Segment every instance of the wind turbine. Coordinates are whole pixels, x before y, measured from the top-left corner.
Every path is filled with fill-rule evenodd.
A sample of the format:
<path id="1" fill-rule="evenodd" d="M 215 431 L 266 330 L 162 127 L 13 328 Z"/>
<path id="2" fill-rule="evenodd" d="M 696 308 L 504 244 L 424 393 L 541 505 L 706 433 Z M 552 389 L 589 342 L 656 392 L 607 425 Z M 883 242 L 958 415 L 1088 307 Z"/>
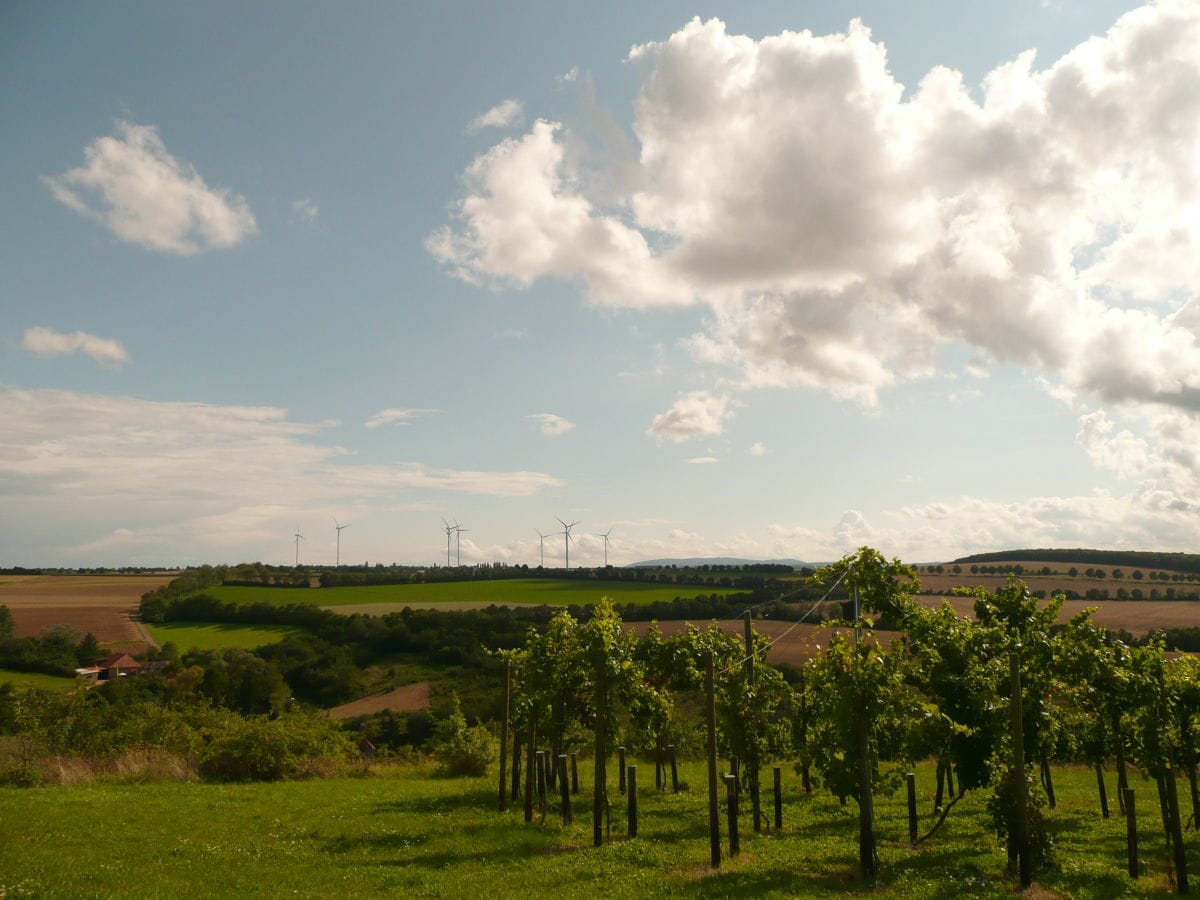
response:
<path id="1" fill-rule="evenodd" d="M 444 524 L 445 528 L 447 542 L 446 557 L 446 565 L 448 569 L 450 566 L 450 553 L 451 535 L 457 527 L 457 525 L 453 526 L 451 525 L 443 518 L 442 520 Z"/>
<path id="2" fill-rule="evenodd" d="M 604 533 L 595 533 L 594 536 L 599 536 L 603 538 L 604 544 L 604 564 L 607 568 L 607 551 L 609 543 L 609 536 L 614 527 L 610 527 L 608 531 Z"/>
<path id="3" fill-rule="evenodd" d="M 540 563 L 540 567 L 544 568 L 544 538 L 551 535 L 543 534 L 539 531 L 535 529 L 535 531 L 539 536 Z"/>
<path id="4" fill-rule="evenodd" d="M 556 518 L 564 528 L 563 534 L 565 539 L 564 541 L 565 551 L 565 568 L 569 569 L 569 544 L 571 540 L 570 529 L 579 523 L 578 520 L 569 524 L 556 517 Z"/>
<path id="5" fill-rule="evenodd" d="M 461 567 L 461 533 L 469 530 L 462 527 L 456 520 L 454 528 L 456 533 L 456 552 L 457 556 L 456 560 L 456 564 Z"/>
<path id="6" fill-rule="evenodd" d="M 296 552 L 295 561 L 295 566 L 299 568 L 299 542 L 305 539 L 304 536 L 300 533 L 299 524 L 297 521 L 297 528 L 294 535 Z"/>
<path id="7" fill-rule="evenodd" d="M 344 528 L 349 527 L 349 523 L 344 525 L 337 522 L 339 521 L 334 517 L 335 527 L 337 534 L 337 546 L 335 568 L 340 566 L 340 536 L 341 532 Z"/>

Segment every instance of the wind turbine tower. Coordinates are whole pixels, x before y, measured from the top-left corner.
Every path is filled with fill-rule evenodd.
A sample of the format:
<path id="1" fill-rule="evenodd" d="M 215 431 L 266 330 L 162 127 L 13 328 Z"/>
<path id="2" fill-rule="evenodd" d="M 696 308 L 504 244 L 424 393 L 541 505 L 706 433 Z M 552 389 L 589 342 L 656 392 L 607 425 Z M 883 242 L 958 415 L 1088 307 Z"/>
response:
<path id="1" fill-rule="evenodd" d="M 344 528 L 348 527 L 349 523 L 344 525 L 339 523 L 335 517 L 335 527 L 337 534 L 337 545 L 335 561 L 335 568 L 340 567 L 340 536 L 341 532 Z"/>
<path id="2" fill-rule="evenodd" d="M 452 526 L 443 518 L 442 520 L 444 524 L 445 528 L 447 544 L 446 553 L 446 567 L 450 568 L 450 558 L 451 536 L 457 526 Z"/>
<path id="3" fill-rule="evenodd" d="M 456 560 L 456 564 L 461 567 L 461 533 L 470 530 L 464 528 L 456 522 L 454 527 L 456 534 L 456 552 L 457 556 Z"/>
<path id="4" fill-rule="evenodd" d="M 561 533 L 564 535 L 565 557 L 565 568 L 569 569 L 569 545 L 571 540 L 570 529 L 579 523 L 578 520 L 569 524 L 555 517 L 563 526 L 565 530 Z"/>
<path id="5" fill-rule="evenodd" d="M 601 536 L 604 542 L 604 564 L 607 568 L 607 551 L 609 543 L 609 536 L 614 527 L 610 527 L 610 529 L 603 533 L 595 533 L 595 536 Z"/>
<path id="6" fill-rule="evenodd" d="M 544 538 L 551 535 L 543 534 L 535 529 L 539 536 L 540 568 L 544 568 Z"/>
<path id="7" fill-rule="evenodd" d="M 299 568 L 299 542 L 305 538 L 300 532 L 299 528 L 299 524 L 297 521 L 297 528 L 294 535 L 295 543 L 295 566 Z"/>

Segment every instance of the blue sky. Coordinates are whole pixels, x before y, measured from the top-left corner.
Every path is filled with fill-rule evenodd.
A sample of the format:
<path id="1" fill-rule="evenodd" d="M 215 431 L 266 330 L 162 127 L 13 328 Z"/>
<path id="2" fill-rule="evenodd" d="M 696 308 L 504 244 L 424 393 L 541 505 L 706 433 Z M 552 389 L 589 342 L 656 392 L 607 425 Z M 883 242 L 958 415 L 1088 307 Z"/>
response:
<path id="1" fill-rule="evenodd" d="M 302 563 L 334 561 L 334 518 L 344 522 L 343 561 L 444 562 L 443 517 L 463 523 L 463 562 L 537 562 L 538 536 L 578 519 L 572 563 L 599 564 L 602 532 L 612 527 L 610 562 L 694 554 L 829 559 L 865 542 L 917 562 L 1019 545 L 1194 549 L 1198 532 L 1196 285 L 1200 285 L 1200 5 L 1030 1 L 973 3 L 345 4 L 7 4 L 0 15 L 0 456 L 0 564 L 175 564 L 294 559 L 297 523 Z M 561 538 L 547 542 L 547 564 L 561 564 Z"/>

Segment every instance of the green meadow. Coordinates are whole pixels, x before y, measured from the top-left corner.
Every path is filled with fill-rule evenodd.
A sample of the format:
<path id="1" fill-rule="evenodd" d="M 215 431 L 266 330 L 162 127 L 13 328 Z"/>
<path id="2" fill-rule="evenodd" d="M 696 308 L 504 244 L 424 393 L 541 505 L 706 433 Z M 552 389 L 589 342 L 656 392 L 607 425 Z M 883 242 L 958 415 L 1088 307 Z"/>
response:
<path id="1" fill-rule="evenodd" d="M 625 800 L 617 795 L 612 769 L 612 842 L 597 850 L 591 847 L 590 795 L 574 797 L 575 824 L 564 827 L 556 810 L 527 826 L 519 810 L 497 813 L 494 778 L 455 780 L 434 777 L 423 767 L 384 767 L 367 777 L 247 785 L 98 783 L 36 788 L 0 788 L 0 896 L 66 898 L 145 896 L 268 897 L 388 896 L 473 897 L 824 897 L 866 892 L 881 897 L 959 898 L 1016 896 L 1015 881 L 1005 874 L 1006 856 L 990 828 L 983 795 L 968 794 L 951 813 L 941 832 L 915 850 L 908 844 L 904 792 L 877 800 L 881 866 L 879 882 L 870 892 L 857 880 L 857 806 L 842 806 L 824 792 L 805 798 L 790 767 L 785 768 L 782 832 L 752 837 L 748 814 L 742 817 L 742 853 L 715 872 L 709 867 L 704 766 L 689 761 L 680 773 L 693 787 L 676 795 L 653 790 L 652 765 L 641 765 L 639 837 L 627 838 Z M 1151 783 L 1136 779 L 1144 874 L 1134 882 L 1125 872 L 1125 823 L 1118 815 L 1104 821 L 1096 807 L 1094 774 L 1085 768 L 1055 768 L 1059 807 L 1047 816 L 1056 844 L 1056 867 L 1041 876 L 1029 896 L 1095 898 L 1159 895 L 1172 891 L 1158 812 Z M 932 766 L 918 768 L 922 833 L 931 826 Z M 1195 835 L 1188 833 L 1189 864 L 1200 873 Z"/>
<path id="2" fill-rule="evenodd" d="M 207 593 L 220 600 L 240 604 L 268 603 L 275 606 L 305 603 L 323 606 L 337 606 L 375 603 L 419 605 L 461 603 L 505 605 L 528 604 L 563 605 L 580 605 L 591 604 L 606 596 L 618 604 L 668 602 L 676 598 L 718 594 L 724 596 L 745 592 L 732 589 L 692 585 L 667 585 L 583 579 L 510 579 L 411 584 L 321 588 L 252 587 L 233 585 L 223 585 L 207 589 Z"/>
<path id="3" fill-rule="evenodd" d="M 207 650 L 227 648 L 236 648 L 249 650 L 280 641 L 290 635 L 303 632 L 303 629 L 291 626 L 261 625 L 249 625 L 218 623 L 201 624 L 182 622 L 169 622 L 154 624 L 145 624 L 146 628 L 160 645 L 171 642 L 182 652 L 193 650 Z"/>
<path id="4" fill-rule="evenodd" d="M 75 678 L 35 673 L 22 672 L 0 669 L 0 684 L 10 683 L 19 688 L 35 688 L 40 690 L 59 691 L 69 690 L 75 686 L 76 682 Z"/>

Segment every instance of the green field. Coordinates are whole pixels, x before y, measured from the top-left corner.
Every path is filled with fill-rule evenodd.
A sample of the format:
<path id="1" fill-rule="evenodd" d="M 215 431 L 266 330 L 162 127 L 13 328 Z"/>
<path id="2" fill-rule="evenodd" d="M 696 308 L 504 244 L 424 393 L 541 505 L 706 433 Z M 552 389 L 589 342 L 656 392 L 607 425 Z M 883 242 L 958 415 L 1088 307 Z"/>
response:
<path id="1" fill-rule="evenodd" d="M 296 588 L 252 587 L 224 585 L 208 589 L 207 593 L 223 601 L 241 604 L 266 603 L 276 606 L 303 603 L 325 606 L 336 606 L 375 603 L 422 605 L 452 603 L 511 605 L 519 604 L 576 605 L 591 604 L 606 596 L 619 604 L 628 603 L 647 604 L 703 594 L 733 595 L 743 591 L 705 586 L 644 584 L 634 582 L 558 579 L 515 579 L 509 580 L 453 582 L 312 589 Z"/>
<path id="2" fill-rule="evenodd" d="M 402 769 L 392 776 L 254 785 L 160 784 L 0 788 L 0 896 L 83 898 L 146 895 L 211 897 L 277 896 L 610 897 L 822 897 L 864 892 L 854 873 L 857 850 L 857 809 L 852 800 L 845 808 L 825 793 L 803 798 L 790 767 L 784 767 L 784 829 L 779 835 L 751 837 L 748 816 L 743 818 L 742 854 L 715 873 L 708 867 L 707 819 L 702 765 L 688 762 L 680 774 L 698 788 L 675 795 L 653 791 L 652 766 L 641 765 L 639 838 L 627 838 L 624 799 L 617 796 L 611 770 L 613 842 L 597 850 L 591 846 L 590 797 L 575 797 L 576 824 L 564 828 L 553 810 L 542 824 L 525 825 L 520 812 L 496 813 L 493 779 L 457 780 L 434 778 L 422 769 Z M 1164 894 L 1170 891 L 1160 822 L 1151 783 L 1136 778 L 1144 875 L 1135 882 L 1125 874 L 1124 820 L 1100 818 L 1091 770 L 1055 768 L 1060 808 L 1047 815 L 1056 840 L 1058 867 L 1041 878 L 1029 896 L 1096 898 Z M 881 871 L 873 896 L 939 898 L 1016 896 L 1014 881 L 1005 876 L 1005 854 L 988 825 L 984 795 L 967 795 L 934 838 L 916 851 L 909 846 L 902 793 L 877 800 Z M 922 832 L 930 826 L 932 768 L 918 768 Z M 1188 833 L 1189 865 L 1200 865 L 1196 835 Z"/>
<path id="3" fill-rule="evenodd" d="M 33 673 L 22 672 L 0 669 L 0 683 L 11 683 L 18 687 L 57 691 L 69 690 L 75 686 L 76 682 L 75 678 Z"/>
<path id="4" fill-rule="evenodd" d="M 177 622 L 155 624 L 145 624 L 146 628 L 160 645 L 171 641 L 180 651 L 232 648 L 251 650 L 267 644 L 275 643 L 292 634 L 300 633 L 304 630 L 290 626 L 222 624 L 200 624 Z"/>

